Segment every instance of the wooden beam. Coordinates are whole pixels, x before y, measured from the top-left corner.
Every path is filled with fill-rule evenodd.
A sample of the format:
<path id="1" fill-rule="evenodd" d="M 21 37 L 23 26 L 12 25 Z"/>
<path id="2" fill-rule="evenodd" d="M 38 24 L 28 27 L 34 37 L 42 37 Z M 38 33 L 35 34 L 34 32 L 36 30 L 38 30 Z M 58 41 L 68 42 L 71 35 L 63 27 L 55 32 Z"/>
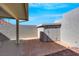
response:
<path id="1" fill-rule="evenodd" d="M 16 19 L 16 42 L 18 46 L 19 44 L 19 21 L 20 20 Z"/>

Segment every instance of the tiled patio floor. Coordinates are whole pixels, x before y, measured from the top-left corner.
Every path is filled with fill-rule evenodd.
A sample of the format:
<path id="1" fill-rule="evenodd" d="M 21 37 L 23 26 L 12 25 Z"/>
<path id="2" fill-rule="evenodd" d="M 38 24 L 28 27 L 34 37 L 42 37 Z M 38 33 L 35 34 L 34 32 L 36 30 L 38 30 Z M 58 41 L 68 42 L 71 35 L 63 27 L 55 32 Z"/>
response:
<path id="1" fill-rule="evenodd" d="M 12 41 L 8 40 L 10 41 L 5 41 L 2 45 L 0 41 L 0 56 L 22 56 L 23 54 L 23 46 L 21 42 L 19 46 L 16 45 L 16 41 Z"/>
<path id="2" fill-rule="evenodd" d="M 20 45 L 18 46 L 16 45 L 16 41 L 7 41 L 2 44 L 2 46 L 0 43 L 0 56 L 45 56 L 43 55 L 52 56 L 72 56 L 70 55 L 75 56 L 79 56 L 79 48 L 67 48 L 61 45 L 54 42 L 41 42 L 37 39 L 38 40 L 34 39 L 31 39 L 33 40 L 28 40 L 20 41 Z"/>
<path id="3" fill-rule="evenodd" d="M 54 53 L 46 55 L 47 56 L 79 56 L 79 54 L 69 49 L 67 49 Z"/>
<path id="4" fill-rule="evenodd" d="M 38 40 L 27 40 L 25 41 L 24 42 L 24 47 L 25 55 L 30 56 L 39 56 L 46 55 L 52 53 L 53 53 L 67 49 L 65 47 L 58 44 L 54 42 L 41 42 Z"/>

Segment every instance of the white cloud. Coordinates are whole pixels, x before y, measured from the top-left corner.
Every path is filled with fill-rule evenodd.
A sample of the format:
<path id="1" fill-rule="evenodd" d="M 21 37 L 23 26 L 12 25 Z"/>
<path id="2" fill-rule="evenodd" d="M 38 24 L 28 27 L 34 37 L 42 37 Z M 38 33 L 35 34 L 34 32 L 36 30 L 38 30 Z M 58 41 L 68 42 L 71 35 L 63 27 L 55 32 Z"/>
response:
<path id="1" fill-rule="evenodd" d="M 67 7 L 69 6 L 67 4 L 55 3 L 30 3 L 32 4 L 28 4 L 32 7 L 42 7 L 46 9 L 55 9 Z"/>
<path id="2" fill-rule="evenodd" d="M 62 18 L 63 15 L 61 14 L 41 14 L 43 15 L 31 16 L 30 15 L 29 20 L 35 20 L 38 19 L 36 20 L 40 19 L 42 20 L 49 19 L 55 19 Z"/>
<path id="3" fill-rule="evenodd" d="M 38 7 L 42 5 L 39 3 L 30 3 L 29 6 L 32 7 Z"/>
<path id="4" fill-rule="evenodd" d="M 54 23 L 62 23 L 62 20 L 64 19 L 61 19 L 54 21 Z"/>
<path id="5" fill-rule="evenodd" d="M 64 15 L 62 14 L 44 14 L 41 16 L 50 17 L 56 17 Z"/>

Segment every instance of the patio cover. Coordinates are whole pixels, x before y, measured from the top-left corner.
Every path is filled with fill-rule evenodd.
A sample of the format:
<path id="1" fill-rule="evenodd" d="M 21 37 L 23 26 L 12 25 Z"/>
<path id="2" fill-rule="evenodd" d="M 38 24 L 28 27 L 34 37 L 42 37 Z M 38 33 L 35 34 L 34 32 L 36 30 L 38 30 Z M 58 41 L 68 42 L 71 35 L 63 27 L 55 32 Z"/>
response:
<path id="1" fill-rule="evenodd" d="M 0 18 L 12 18 L 20 20 L 27 20 L 28 18 L 28 14 L 27 16 L 28 12 L 28 8 L 27 10 L 28 4 L 26 3 L 0 3 Z"/>
<path id="2" fill-rule="evenodd" d="M 28 4 L 26 3 L 0 3 L 0 18 L 11 18 L 16 19 L 16 42 L 18 46 L 19 43 L 19 20 L 28 20 Z"/>

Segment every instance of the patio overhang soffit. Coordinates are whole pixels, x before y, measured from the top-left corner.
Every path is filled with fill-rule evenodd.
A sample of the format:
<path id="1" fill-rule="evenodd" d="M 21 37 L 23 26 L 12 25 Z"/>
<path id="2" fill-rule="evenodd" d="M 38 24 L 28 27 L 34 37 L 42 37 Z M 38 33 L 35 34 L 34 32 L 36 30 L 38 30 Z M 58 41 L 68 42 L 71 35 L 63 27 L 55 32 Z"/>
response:
<path id="1" fill-rule="evenodd" d="M 18 20 L 28 20 L 28 4 L 26 3 L 0 3 L 0 18 L 12 18 Z"/>

